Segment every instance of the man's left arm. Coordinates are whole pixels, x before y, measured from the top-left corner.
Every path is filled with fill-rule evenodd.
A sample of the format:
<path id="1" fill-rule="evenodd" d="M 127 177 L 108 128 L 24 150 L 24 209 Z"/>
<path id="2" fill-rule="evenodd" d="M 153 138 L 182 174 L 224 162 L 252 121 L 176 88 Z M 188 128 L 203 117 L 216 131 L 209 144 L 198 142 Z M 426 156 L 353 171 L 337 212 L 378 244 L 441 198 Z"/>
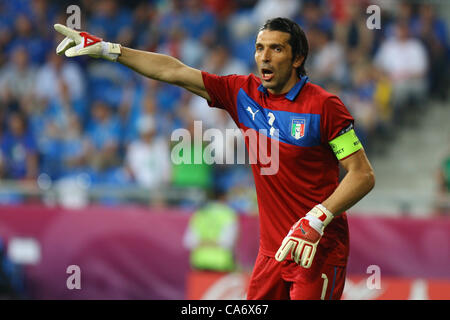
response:
<path id="1" fill-rule="evenodd" d="M 336 217 L 346 210 L 350 208 L 365 196 L 375 185 L 375 174 L 363 148 L 362 148 L 346 158 L 339 161 L 340 163 L 347 172 L 335 191 L 321 204 L 326 208 Z"/>
<path id="2" fill-rule="evenodd" d="M 294 224 L 285 238 L 275 256 L 276 260 L 283 261 L 289 253 L 295 262 L 306 268 L 311 267 L 318 244 L 324 232 L 327 225 L 336 217 L 359 201 L 362 198 L 374 187 L 375 181 L 375 176 L 372 168 L 362 147 L 359 150 L 340 160 L 340 162 L 347 171 L 346 175 L 336 189 L 327 199 L 310 210 L 306 215 Z"/>

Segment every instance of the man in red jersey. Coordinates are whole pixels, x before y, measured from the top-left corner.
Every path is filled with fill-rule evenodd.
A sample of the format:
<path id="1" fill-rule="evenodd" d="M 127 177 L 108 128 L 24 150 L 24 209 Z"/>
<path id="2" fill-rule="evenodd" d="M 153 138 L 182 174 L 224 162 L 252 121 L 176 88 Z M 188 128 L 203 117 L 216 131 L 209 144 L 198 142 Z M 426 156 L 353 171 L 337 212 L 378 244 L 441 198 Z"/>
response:
<path id="1" fill-rule="evenodd" d="M 57 49 L 57 53 L 70 57 L 87 54 L 119 62 L 147 77 L 180 86 L 206 99 L 210 106 L 226 109 L 243 133 L 252 131 L 267 138 L 267 145 L 277 142 L 277 171 L 262 175 L 263 161 L 257 161 L 252 167 L 258 200 L 260 220 L 260 248 L 247 293 L 247 299 L 340 299 L 344 287 L 346 266 L 349 248 L 348 229 L 345 211 L 361 199 L 373 188 L 375 181 L 373 170 L 353 129 L 354 120 L 338 97 L 309 82 L 303 66 L 308 54 L 308 44 L 304 32 L 296 23 L 284 18 L 276 18 L 267 21 L 258 33 L 255 44 L 255 59 L 260 77 L 251 74 L 246 76 L 235 75 L 217 76 L 187 66 L 170 56 L 126 48 L 116 44 L 110 43 L 84 32 L 80 33 L 61 25 L 55 25 L 55 29 L 66 36 Z M 338 182 L 339 162 L 347 172 L 342 181 Z M 250 151 L 264 146 L 254 146 L 260 139 L 246 143 Z"/>

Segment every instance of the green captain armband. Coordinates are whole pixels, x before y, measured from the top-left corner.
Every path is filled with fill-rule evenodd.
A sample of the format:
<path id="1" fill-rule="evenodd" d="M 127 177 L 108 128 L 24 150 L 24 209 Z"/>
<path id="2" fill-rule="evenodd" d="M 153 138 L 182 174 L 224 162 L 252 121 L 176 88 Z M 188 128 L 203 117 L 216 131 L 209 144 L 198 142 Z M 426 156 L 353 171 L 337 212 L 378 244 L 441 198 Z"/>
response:
<path id="1" fill-rule="evenodd" d="M 340 160 L 348 156 L 362 148 L 362 145 L 355 133 L 353 128 L 332 140 L 329 143 L 337 159 Z"/>

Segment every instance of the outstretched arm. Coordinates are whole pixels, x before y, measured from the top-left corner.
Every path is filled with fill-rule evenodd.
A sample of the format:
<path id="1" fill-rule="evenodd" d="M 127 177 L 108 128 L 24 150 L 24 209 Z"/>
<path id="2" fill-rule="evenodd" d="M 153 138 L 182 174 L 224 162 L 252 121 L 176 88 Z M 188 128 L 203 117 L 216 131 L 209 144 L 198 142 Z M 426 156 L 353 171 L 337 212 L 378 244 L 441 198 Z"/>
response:
<path id="1" fill-rule="evenodd" d="M 121 54 L 116 61 L 149 78 L 161 81 L 180 86 L 208 100 L 209 102 L 210 99 L 203 82 L 201 71 L 187 66 L 177 59 L 173 57 L 166 55 L 121 47 Z"/>
<path id="2" fill-rule="evenodd" d="M 83 55 L 88 55 L 95 58 L 103 58 L 112 61 L 116 61 L 124 65 L 149 78 L 180 86 L 210 101 L 210 98 L 205 88 L 202 76 L 201 71 L 187 66 L 177 59 L 171 56 L 127 48 L 118 44 L 106 42 L 101 39 L 86 32 L 80 32 L 72 29 L 60 24 L 55 24 L 54 29 L 67 37 L 58 45 L 56 50 L 57 54 L 64 54 L 68 57 L 73 57 Z"/>

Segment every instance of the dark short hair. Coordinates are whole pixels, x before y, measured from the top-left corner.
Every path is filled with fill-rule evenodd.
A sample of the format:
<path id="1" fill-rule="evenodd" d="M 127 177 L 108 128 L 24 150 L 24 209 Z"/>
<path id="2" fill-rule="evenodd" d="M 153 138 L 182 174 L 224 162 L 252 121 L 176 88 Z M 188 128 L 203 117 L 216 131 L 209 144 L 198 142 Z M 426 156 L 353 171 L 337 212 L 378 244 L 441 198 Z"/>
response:
<path id="1" fill-rule="evenodd" d="M 277 17 L 277 18 L 267 20 L 264 25 L 260 29 L 260 31 L 267 30 L 274 31 L 278 31 L 285 32 L 290 34 L 290 38 L 288 42 L 292 49 L 293 59 L 299 56 L 303 57 L 304 59 L 300 67 L 297 68 L 297 76 L 306 76 L 305 63 L 308 55 L 309 49 L 308 41 L 304 32 L 302 28 L 296 23 L 290 19 L 286 18 Z"/>

